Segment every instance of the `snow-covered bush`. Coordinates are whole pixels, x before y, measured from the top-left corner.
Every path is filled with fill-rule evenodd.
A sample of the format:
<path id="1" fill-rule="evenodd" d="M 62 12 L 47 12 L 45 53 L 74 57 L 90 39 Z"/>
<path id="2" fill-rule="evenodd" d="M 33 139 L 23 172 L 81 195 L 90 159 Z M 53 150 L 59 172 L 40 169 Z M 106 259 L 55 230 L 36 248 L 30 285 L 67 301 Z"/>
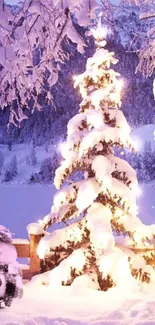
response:
<path id="1" fill-rule="evenodd" d="M 94 275 L 97 280 L 97 288 L 104 290 L 128 280 L 131 274 L 148 283 L 153 272 L 151 267 L 146 265 L 145 259 L 136 257 L 130 250 L 125 251 L 115 245 L 114 232 L 129 236 L 133 244 L 142 243 L 152 239 L 155 231 L 154 227 L 145 226 L 138 217 L 136 202 L 136 196 L 138 185 L 135 170 L 124 160 L 115 155 L 114 148 L 128 148 L 134 150 L 130 136 L 130 128 L 120 108 L 121 104 L 121 97 L 122 81 L 119 74 L 109 67 L 117 63 L 113 52 L 103 49 L 106 42 L 100 40 L 101 30 L 96 29 L 94 33 L 97 37 L 98 47 L 93 57 L 87 59 L 86 71 L 82 74 L 75 77 L 75 87 L 79 86 L 82 97 L 79 113 L 69 121 L 67 131 L 67 138 L 61 147 L 61 151 L 63 159 L 60 166 L 56 171 L 54 182 L 58 191 L 54 197 L 51 213 L 42 220 L 42 227 L 46 229 L 54 222 L 74 222 L 64 229 L 57 230 L 44 236 L 40 242 L 38 252 L 40 258 L 44 260 L 44 271 L 46 264 L 46 257 L 52 261 L 51 269 L 55 266 L 54 261 L 58 266 L 51 271 L 50 280 L 51 285 L 55 286 L 71 284 L 76 277 L 84 273 Z M 82 171 L 83 179 L 75 182 L 72 177 L 76 171 Z M 77 223 L 77 218 L 81 219 Z"/>
<path id="2" fill-rule="evenodd" d="M 12 181 L 13 177 L 9 169 L 6 169 L 4 174 L 4 178 L 3 178 L 2 182 L 6 182 L 7 183 Z"/>
<path id="3" fill-rule="evenodd" d="M 4 227 L 0 225 L 0 309 L 4 306 L 10 306 L 11 304 L 13 299 L 17 297 L 21 298 L 23 293 L 22 286 L 22 276 L 21 271 L 19 265 L 17 261 L 17 253 L 15 248 L 12 243 L 12 240 L 10 231 Z"/>

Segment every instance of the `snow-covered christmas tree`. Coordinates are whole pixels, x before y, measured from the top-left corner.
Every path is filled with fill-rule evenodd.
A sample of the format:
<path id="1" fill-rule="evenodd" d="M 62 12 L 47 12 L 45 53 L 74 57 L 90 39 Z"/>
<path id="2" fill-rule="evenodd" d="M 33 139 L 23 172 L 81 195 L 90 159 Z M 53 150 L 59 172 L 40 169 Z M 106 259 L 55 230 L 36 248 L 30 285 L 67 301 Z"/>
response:
<path id="1" fill-rule="evenodd" d="M 155 232 L 154 226 L 145 226 L 138 217 L 138 210 L 136 204 L 136 194 L 138 190 L 138 185 L 135 170 L 124 160 L 116 156 L 117 148 L 123 148 L 134 149 L 130 135 L 130 128 L 121 110 L 121 91 L 123 84 L 119 74 L 110 67 L 118 62 L 113 53 L 105 49 L 106 41 L 101 39 L 97 29 L 94 33 L 97 46 L 95 54 L 87 60 L 86 71 L 82 74 L 75 77 L 75 87 L 79 87 L 82 97 L 79 113 L 68 122 L 68 133 L 66 142 L 61 145 L 61 151 L 63 158 L 61 165 L 56 171 L 54 183 L 58 191 L 54 197 L 54 202 L 50 213 L 40 223 L 45 229 L 54 222 L 68 224 L 64 229 L 56 230 L 44 236 L 40 242 L 38 252 L 41 259 L 47 258 L 51 261 L 50 268 L 59 265 L 51 271 L 50 282 L 53 286 L 69 284 L 76 281 L 82 277 L 87 278 L 87 284 L 100 290 L 106 290 L 110 287 L 126 281 L 127 277 L 133 276 L 143 281 L 149 282 L 154 269 L 145 263 L 145 259 L 135 254 L 129 249 L 123 248 L 115 242 L 116 235 L 123 234 L 131 240 L 132 245 L 143 244 L 152 239 Z M 80 180 L 75 181 L 75 175 L 79 170 Z"/>

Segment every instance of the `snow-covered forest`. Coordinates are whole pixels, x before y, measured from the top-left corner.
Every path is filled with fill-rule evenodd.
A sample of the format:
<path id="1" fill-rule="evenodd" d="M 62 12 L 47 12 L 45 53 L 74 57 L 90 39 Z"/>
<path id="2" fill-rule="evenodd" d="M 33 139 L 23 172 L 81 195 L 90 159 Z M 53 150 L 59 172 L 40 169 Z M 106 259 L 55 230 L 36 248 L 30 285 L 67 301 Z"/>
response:
<path id="1" fill-rule="evenodd" d="M 92 325 L 116 324 L 147 325 L 155 323 L 154 302 L 155 298 L 155 128 L 155 0 L 100 0 L 26 0 L 20 1 L 0 0 L 0 199 L 0 325 Z M 31 272 L 31 262 L 39 264 L 39 270 Z M 20 254 L 26 244 L 28 253 Z M 30 270 L 26 279 L 24 270 Z"/>

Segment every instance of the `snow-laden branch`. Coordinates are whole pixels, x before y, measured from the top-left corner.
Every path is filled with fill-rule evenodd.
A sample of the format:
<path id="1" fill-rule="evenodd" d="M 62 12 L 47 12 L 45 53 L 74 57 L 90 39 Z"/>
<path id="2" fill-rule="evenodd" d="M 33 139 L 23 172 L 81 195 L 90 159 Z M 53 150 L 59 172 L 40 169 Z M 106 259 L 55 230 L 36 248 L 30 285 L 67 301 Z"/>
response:
<path id="1" fill-rule="evenodd" d="M 145 21 L 145 27 L 142 32 L 139 32 L 135 31 L 135 43 L 140 43 L 141 44 L 137 52 L 139 59 L 139 63 L 137 69 L 137 71 L 141 71 L 144 75 L 149 76 L 154 72 L 155 66 L 155 4 L 154 0 L 127 0 L 122 2 L 128 4 L 132 5 L 136 5 L 139 9 L 140 10 L 139 14 L 139 18 L 141 21 Z"/>
<path id="2" fill-rule="evenodd" d="M 145 12 L 147 13 L 143 12 L 145 13 L 141 13 L 139 17 L 140 17 L 141 20 L 150 18 L 154 18 L 155 17 L 155 13 L 151 12 Z"/>
<path id="3" fill-rule="evenodd" d="M 94 11 L 98 5 L 95 0 L 58 1 L 52 0 L 45 2 L 38 0 L 25 0 L 21 6 L 17 9 L 14 15 L 8 6 L 1 0 L 0 5 L 0 26 L 1 30 L 0 39 L 0 62 L 1 66 L 0 81 L 0 106 L 3 108 L 9 105 L 11 107 L 10 122 L 20 121 L 24 118 L 23 108 L 41 108 L 37 97 L 43 93 L 50 102 L 52 100 L 51 89 L 52 85 L 57 82 L 60 65 L 69 56 L 62 47 L 62 41 L 66 37 L 76 44 L 78 51 L 83 52 L 86 45 L 76 26 L 76 22 L 82 26 L 88 26 L 91 20 L 94 16 Z M 14 110 L 14 103 L 16 107 Z"/>

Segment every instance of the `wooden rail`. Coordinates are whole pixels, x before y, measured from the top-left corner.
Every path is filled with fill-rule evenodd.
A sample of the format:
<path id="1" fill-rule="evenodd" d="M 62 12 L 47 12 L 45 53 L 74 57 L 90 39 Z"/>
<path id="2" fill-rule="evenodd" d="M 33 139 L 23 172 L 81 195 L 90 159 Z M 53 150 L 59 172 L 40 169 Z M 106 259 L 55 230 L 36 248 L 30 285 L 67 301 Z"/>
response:
<path id="1" fill-rule="evenodd" d="M 15 245 L 17 252 L 17 253 L 18 258 L 28 258 L 29 260 L 29 266 L 28 264 L 25 268 L 25 265 L 22 265 L 23 278 L 26 279 L 31 279 L 32 276 L 36 274 L 40 273 L 40 260 L 37 254 L 37 248 L 41 238 L 41 235 L 30 235 L 30 240 L 24 239 L 13 239 L 13 244 Z"/>

